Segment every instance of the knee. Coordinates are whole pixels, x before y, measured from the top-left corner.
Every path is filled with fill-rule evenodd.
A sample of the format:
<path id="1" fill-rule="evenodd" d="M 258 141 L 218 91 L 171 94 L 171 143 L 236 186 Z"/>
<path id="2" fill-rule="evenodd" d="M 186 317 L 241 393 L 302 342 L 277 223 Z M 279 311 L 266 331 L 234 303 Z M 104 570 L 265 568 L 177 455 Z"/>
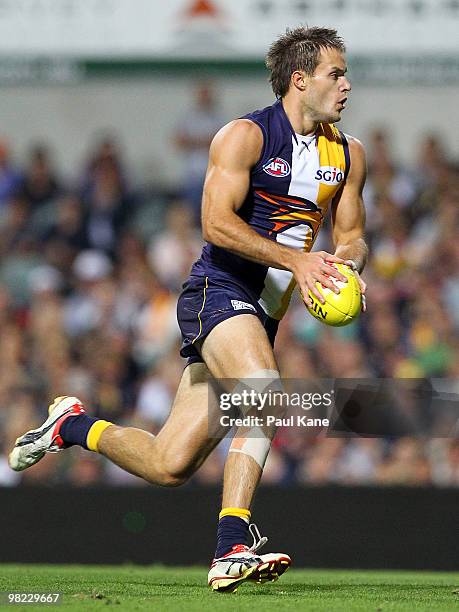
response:
<path id="1" fill-rule="evenodd" d="M 156 477 L 150 480 L 154 483 L 164 487 L 178 487 L 186 483 L 194 472 L 194 470 L 189 467 L 189 465 L 178 457 L 170 458 L 165 457 L 157 468 Z"/>
<path id="2" fill-rule="evenodd" d="M 171 470 L 164 470 L 161 475 L 161 479 L 160 480 L 159 485 L 165 487 L 178 487 L 186 483 L 189 478 L 187 474 L 178 473 Z"/>

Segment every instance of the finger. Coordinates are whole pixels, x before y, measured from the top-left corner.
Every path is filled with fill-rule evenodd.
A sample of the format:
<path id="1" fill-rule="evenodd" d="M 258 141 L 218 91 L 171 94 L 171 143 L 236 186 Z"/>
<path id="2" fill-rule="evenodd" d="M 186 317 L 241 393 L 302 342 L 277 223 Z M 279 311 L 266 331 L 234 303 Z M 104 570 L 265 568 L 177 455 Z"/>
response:
<path id="1" fill-rule="evenodd" d="M 349 266 L 357 275 L 358 273 L 355 262 L 352 260 L 345 260 L 345 265 Z"/>
<path id="2" fill-rule="evenodd" d="M 308 290 L 308 288 L 304 286 L 299 285 L 299 289 L 301 297 L 305 303 L 307 303 L 309 299 Z"/>
<path id="3" fill-rule="evenodd" d="M 300 293 L 302 298 L 304 302 L 307 306 L 312 306 L 312 299 L 310 295 L 309 294 L 309 289 L 307 285 L 303 285 L 305 286 L 300 286 Z"/>
<path id="4" fill-rule="evenodd" d="M 357 271 L 354 272 L 354 273 L 359 283 L 359 287 L 362 294 L 364 294 L 366 291 L 367 286 L 365 282 L 362 279 Z"/>
<path id="5" fill-rule="evenodd" d="M 348 282 L 348 281 L 347 277 L 342 274 L 336 267 L 332 266 L 328 266 L 325 268 L 326 267 L 321 268 L 321 272 L 327 276 L 331 276 L 342 282 Z"/>
<path id="6" fill-rule="evenodd" d="M 340 290 L 338 286 L 330 279 L 328 275 L 322 275 L 317 278 L 317 282 L 331 290 L 335 293 L 338 294 L 340 293 Z"/>
<path id="7" fill-rule="evenodd" d="M 324 252 L 324 259 L 328 262 L 345 264 L 345 260 L 334 255 Z"/>
<path id="8" fill-rule="evenodd" d="M 323 296 L 315 282 L 310 285 L 309 286 L 309 290 L 316 298 L 321 304 L 325 304 L 325 300 Z"/>
<path id="9" fill-rule="evenodd" d="M 367 308 L 366 299 L 365 295 L 362 294 L 361 299 L 361 308 L 362 312 L 366 312 Z"/>

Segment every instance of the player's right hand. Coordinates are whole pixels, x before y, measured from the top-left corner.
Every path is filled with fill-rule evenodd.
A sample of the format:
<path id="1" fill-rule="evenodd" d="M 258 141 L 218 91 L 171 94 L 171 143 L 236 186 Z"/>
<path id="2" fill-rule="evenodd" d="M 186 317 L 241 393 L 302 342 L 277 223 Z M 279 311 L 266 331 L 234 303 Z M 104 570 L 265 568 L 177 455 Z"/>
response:
<path id="1" fill-rule="evenodd" d="M 332 277 L 343 282 L 347 282 L 347 278 L 338 271 L 340 270 L 328 264 L 333 263 L 338 263 L 345 264 L 346 262 L 342 259 L 324 251 L 317 252 L 309 253 L 299 252 L 295 259 L 291 269 L 297 282 L 305 302 L 309 302 L 308 292 L 310 291 L 321 303 L 325 303 L 323 296 L 316 286 L 317 282 L 338 294 L 340 290 L 338 286 L 333 282 Z"/>

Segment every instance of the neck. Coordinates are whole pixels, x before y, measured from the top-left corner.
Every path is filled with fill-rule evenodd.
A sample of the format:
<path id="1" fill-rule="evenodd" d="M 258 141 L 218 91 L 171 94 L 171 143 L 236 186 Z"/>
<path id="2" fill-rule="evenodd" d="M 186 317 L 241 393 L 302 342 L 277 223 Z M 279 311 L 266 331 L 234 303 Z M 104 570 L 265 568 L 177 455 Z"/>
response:
<path id="1" fill-rule="evenodd" d="M 295 99 L 287 94 L 282 100 L 282 104 L 285 112 L 295 132 L 304 135 L 312 135 L 316 130 L 319 122 L 312 119 L 304 111 L 299 103 L 298 99 Z"/>

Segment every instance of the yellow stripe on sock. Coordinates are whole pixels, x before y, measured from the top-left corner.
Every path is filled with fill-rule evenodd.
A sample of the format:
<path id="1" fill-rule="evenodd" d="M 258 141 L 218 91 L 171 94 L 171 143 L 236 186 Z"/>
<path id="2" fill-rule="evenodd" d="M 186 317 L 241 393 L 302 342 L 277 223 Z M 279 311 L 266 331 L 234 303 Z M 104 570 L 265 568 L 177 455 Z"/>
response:
<path id="1" fill-rule="evenodd" d="M 219 519 L 220 519 L 226 516 L 236 516 L 245 520 L 249 522 L 251 516 L 251 512 L 247 509 L 239 508 L 230 507 L 222 509 L 219 515 Z"/>
<path id="2" fill-rule="evenodd" d="M 98 444 L 101 436 L 104 430 L 111 425 L 113 425 L 113 423 L 103 420 L 99 420 L 93 424 L 89 430 L 87 437 L 86 443 L 89 450 L 96 452 L 98 452 Z"/>

